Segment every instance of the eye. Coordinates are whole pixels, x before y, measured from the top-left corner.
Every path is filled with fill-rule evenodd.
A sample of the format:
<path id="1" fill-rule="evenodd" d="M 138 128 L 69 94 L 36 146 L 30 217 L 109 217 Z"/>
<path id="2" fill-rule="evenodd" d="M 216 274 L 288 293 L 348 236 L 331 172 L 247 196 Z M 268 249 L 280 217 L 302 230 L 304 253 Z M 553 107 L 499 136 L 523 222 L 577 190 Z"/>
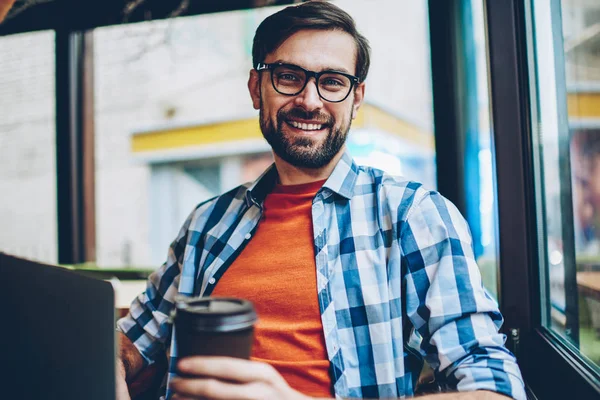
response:
<path id="1" fill-rule="evenodd" d="M 322 75 L 319 82 L 319 86 L 324 89 L 330 91 L 335 91 L 344 90 L 349 87 L 350 83 L 349 79 L 343 75 L 335 74 Z"/>
<path id="2" fill-rule="evenodd" d="M 338 79 L 337 79 L 329 77 L 327 78 L 322 79 L 322 83 L 323 85 L 332 86 L 343 86 L 344 84 L 343 82 Z"/>
<path id="3" fill-rule="evenodd" d="M 292 73 L 287 72 L 289 73 L 281 73 L 278 75 L 278 79 L 280 80 L 292 82 L 297 81 L 300 79 L 296 75 Z"/>

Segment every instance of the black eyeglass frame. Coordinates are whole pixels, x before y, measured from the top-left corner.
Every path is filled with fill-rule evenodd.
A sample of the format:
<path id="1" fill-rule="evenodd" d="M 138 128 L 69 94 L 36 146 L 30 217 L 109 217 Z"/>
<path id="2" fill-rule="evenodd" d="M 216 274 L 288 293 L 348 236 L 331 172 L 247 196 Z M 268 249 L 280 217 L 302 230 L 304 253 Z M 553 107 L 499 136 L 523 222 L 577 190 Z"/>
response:
<path id="1" fill-rule="evenodd" d="M 257 63 L 255 70 L 258 72 L 270 70 L 271 81 L 273 87 L 277 93 L 288 96 L 295 96 L 301 93 L 305 89 L 311 76 L 315 78 L 315 85 L 320 98 L 331 103 L 339 103 L 344 101 L 349 95 L 354 87 L 360 83 L 360 79 L 353 75 L 348 74 L 344 72 L 333 70 L 327 70 L 319 72 L 310 71 L 294 64 L 280 63 Z M 346 77 L 350 80 L 350 87 L 347 94 L 341 100 L 333 101 L 327 99 L 321 95 L 318 84 L 320 76 L 332 73 L 334 73 L 342 75 Z M 288 67 L 294 69 L 298 69 L 304 72 L 306 76 L 305 82 L 300 90 L 292 94 L 280 92 L 277 88 L 274 81 L 273 72 L 276 67 Z"/>

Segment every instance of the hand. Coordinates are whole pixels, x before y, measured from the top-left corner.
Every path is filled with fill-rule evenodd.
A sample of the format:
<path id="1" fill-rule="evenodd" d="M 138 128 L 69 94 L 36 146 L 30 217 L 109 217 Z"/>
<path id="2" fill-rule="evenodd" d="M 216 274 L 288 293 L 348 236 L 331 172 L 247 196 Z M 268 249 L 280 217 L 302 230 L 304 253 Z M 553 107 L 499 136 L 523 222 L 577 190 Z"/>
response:
<path id="1" fill-rule="evenodd" d="M 186 376 L 173 379 L 170 386 L 174 393 L 173 400 L 208 399 L 229 399 L 233 400 L 270 399 L 307 400 L 308 397 L 291 388 L 280 374 L 270 365 L 263 363 L 228 357 L 198 357 L 183 358 L 177 365 L 179 372 Z"/>
<path id="2" fill-rule="evenodd" d="M 129 393 L 128 388 L 126 381 L 126 374 L 124 366 L 121 360 L 118 358 L 116 368 L 116 400 L 131 400 Z"/>

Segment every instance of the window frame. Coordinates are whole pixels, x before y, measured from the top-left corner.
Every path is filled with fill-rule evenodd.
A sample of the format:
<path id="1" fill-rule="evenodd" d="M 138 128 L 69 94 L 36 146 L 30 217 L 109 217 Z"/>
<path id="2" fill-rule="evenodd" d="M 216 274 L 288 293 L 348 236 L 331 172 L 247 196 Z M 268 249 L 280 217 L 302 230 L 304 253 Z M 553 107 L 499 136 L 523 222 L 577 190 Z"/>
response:
<path id="1" fill-rule="evenodd" d="M 97 2 L 83 2 L 76 0 L 51 0 L 25 8 L 18 14 L 11 18 L 6 19 L 0 26 L 0 36 L 42 30 L 60 30 L 73 33 L 85 31 L 104 26 L 124 24 L 176 17 L 262 7 L 272 5 L 284 5 L 300 2 L 297 0 L 279 0 L 275 2 L 268 0 L 233 0 L 211 1 L 189 1 L 185 0 L 129 2 L 136 4 L 130 9 L 125 9 L 125 3 L 121 0 L 105 0 Z"/>
<path id="2" fill-rule="evenodd" d="M 500 305 L 505 317 L 504 332 L 508 333 L 508 346 L 517 356 L 528 388 L 539 398 L 552 398 L 560 396 L 579 398 L 594 398 L 600 394 L 600 376 L 578 351 L 555 333 L 543 326 L 541 294 L 549 292 L 542 283 L 544 271 L 540 261 L 545 259 L 544 249 L 538 243 L 538 216 L 540 211 L 536 206 L 536 193 L 541 193 L 540 181 L 535 175 L 535 166 L 539 161 L 534 150 L 529 67 L 533 62 L 533 56 L 528 50 L 527 44 L 532 34 L 528 29 L 531 13 L 528 0 L 509 0 L 503 1 L 487 0 L 485 4 L 489 53 L 490 95 L 492 106 L 492 123 L 494 134 L 498 196 L 500 258 L 501 301 Z"/>

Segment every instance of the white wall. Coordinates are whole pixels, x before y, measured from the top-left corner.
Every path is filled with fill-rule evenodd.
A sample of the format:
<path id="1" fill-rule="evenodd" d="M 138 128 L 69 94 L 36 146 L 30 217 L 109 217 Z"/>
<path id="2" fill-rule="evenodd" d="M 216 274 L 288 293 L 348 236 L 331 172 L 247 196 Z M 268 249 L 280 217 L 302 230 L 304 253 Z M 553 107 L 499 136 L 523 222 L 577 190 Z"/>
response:
<path id="1" fill-rule="evenodd" d="M 54 67 L 54 33 L 46 31 L 0 38 L 0 251 L 48 262 L 57 262 L 56 207 Z"/>

